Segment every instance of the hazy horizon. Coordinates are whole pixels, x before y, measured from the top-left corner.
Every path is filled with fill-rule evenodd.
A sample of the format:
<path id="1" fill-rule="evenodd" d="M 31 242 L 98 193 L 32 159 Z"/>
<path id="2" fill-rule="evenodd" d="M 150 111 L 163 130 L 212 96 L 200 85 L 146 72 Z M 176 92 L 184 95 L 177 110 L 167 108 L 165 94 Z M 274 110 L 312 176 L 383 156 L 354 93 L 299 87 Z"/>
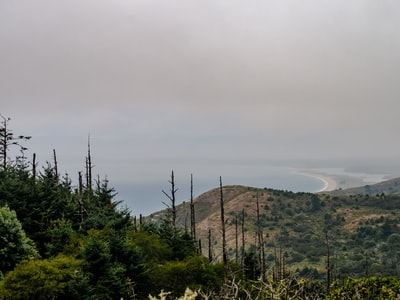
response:
<path id="1" fill-rule="evenodd" d="M 181 169 L 184 176 L 196 175 L 209 178 L 230 175 L 241 170 L 232 166 L 239 161 L 251 166 L 255 163 L 289 161 L 296 163 L 307 160 L 320 167 L 329 161 L 346 168 L 345 162 L 360 161 L 374 161 L 372 170 L 382 168 L 379 161 L 400 161 L 400 123 L 398 119 L 400 86 L 397 82 L 400 74 L 400 2 L 391 0 L 320 1 L 314 0 L 228 1 L 94 0 L 28 0 L 8 1 L 0 1 L 0 113 L 12 119 L 9 126 L 16 134 L 31 135 L 32 139 L 27 145 L 30 152 L 36 152 L 41 166 L 52 159 L 52 150 L 56 149 L 61 167 L 72 176 L 84 168 L 88 134 L 91 138 L 96 173 L 111 180 L 167 179 L 172 169 Z M 384 162 L 384 166 L 398 172 L 400 167 Z M 213 169 L 204 170 L 207 164 Z"/>

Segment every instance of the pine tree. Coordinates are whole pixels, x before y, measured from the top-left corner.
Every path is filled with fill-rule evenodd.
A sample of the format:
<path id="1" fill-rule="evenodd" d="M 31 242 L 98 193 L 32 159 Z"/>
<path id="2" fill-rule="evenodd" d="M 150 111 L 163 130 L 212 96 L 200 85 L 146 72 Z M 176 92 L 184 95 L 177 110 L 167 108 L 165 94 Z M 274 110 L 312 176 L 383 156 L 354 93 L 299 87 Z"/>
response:
<path id="1" fill-rule="evenodd" d="M 17 218 L 16 212 L 12 210 L 7 206 L 5 206 L 0 208 L 0 237 L 1 235 L 0 244 L 0 271 L 5 272 L 13 269 L 16 264 L 24 258 L 35 257 L 39 254 L 35 248 L 33 241 L 28 238 L 25 233 L 20 222 Z"/>

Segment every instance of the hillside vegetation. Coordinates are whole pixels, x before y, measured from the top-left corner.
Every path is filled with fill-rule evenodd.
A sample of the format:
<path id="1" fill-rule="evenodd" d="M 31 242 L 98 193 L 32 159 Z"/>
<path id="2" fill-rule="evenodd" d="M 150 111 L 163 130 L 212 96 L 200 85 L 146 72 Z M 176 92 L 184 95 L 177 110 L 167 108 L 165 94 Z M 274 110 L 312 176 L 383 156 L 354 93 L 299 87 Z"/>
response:
<path id="1" fill-rule="evenodd" d="M 309 272 L 312 276 L 321 278 L 326 276 L 328 244 L 330 249 L 330 260 L 333 277 L 374 275 L 378 276 L 399 275 L 400 257 L 400 229 L 398 225 L 400 221 L 400 196 L 396 194 L 385 194 L 384 191 L 391 190 L 398 186 L 400 179 L 394 179 L 387 182 L 360 188 L 322 194 L 302 193 L 238 186 L 227 186 L 223 187 L 227 242 L 230 258 L 235 261 L 238 254 L 241 261 L 242 245 L 241 231 L 242 225 L 242 216 L 244 215 L 244 231 L 246 256 L 250 251 L 257 252 L 256 232 L 262 231 L 266 254 L 267 266 L 271 271 L 275 264 L 275 254 L 278 250 L 283 252 L 286 268 L 292 272 L 299 271 L 303 274 Z M 214 189 L 201 195 L 194 200 L 197 238 L 201 240 L 204 254 L 209 252 L 209 233 L 211 230 L 211 249 L 215 260 L 221 259 L 220 189 Z M 182 227 L 187 226 L 190 213 L 189 203 L 185 203 L 177 207 L 178 221 Z M 363 194 L 350 194 L 351 190 L 359 191 L 364 190 L 379 191 L 379 195 Z M 257 222 L 257 200 L 259 204 L 259 219 Z M 152 216 L 154 221 L 159 213 Z M 236 252 L 236 243 L 239 248 Z M 336 196 L 339 192 L 344 194 Z"/>
<path id="2" fill-rule="evenodd" d="M 8 127 L 10 119 L 0 120 L 0 299 L 84 299 L 158 299 L 176 299 L 184 293 L 184 299 L 399 299 L 400 242 L 399 223 L 400 196 L 396 194 L 362 195 L 338 195 L 301 193 L 237 186 L 223 186 L 205 193 L 194 200 L 192 206 L 187 203 L 174 207 L 173 172 L 171 182 L 170 207 L 147 218 L 135 219 L 113 199 L 116 193 L 107 179 L 93 179 L 91 151 L 89 142 L 84 171 L 77 174 L 78 185 L 74 186 L 68 174 L 60 175 L 55 151 L 53 161 L 38 169 L 35 154 L 30 161 L 25 155 L 27 148 L 22 144 L 31 138 L 14 134 Z M 20 149 L 20 155 L 10 159 L 11 148 Z M 223 244 L 222 232 L 226 238 Z"/>

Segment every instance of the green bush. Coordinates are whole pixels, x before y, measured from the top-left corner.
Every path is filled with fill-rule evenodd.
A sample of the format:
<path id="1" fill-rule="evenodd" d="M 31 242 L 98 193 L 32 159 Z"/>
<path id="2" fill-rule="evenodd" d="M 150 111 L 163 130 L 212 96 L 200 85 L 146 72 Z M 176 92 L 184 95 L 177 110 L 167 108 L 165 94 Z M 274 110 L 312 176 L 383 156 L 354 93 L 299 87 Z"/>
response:
<path id="1" fill-rule="evenodd" d="M 187 257 L 184 261 L 169 261 L 158 267 L 153 274 L 152 279 L 155 292 L 163 290 L 172 292 L 172 295 L 176 297 L 184 292 L 187 287 L 195 290 L 199 289 L 206 290 L 216 290 L 220 287 L 223 276 L 223 267 L 219 264 L 210 264 L 206 258 L 199 256 Z"/>
<path id="2" fill-rule="evenodd" d="M 7 273 L 0 285 L 0 299 L 13 299 L 17 300 L 34 299 L 69 299 L 74 298 L 79 295 L 82 300 L 82 290 L 77 290 L 77 286 L 81 285 L 84 277 L 81 270 L 81 261 L 65 256 L 59 256 L 55 258 L 46 260 L 34 260 L 24 261 L 17 265 L 14 270 Z"/>
<path id="3" fill-rule="evenodd" d="M 370 277 L 372 278 L 351 279 L 347 280 L 340 286 L 337 281 L 333 286 L 326 300 L 356 299 L 371 299 L 384 300 L 399 299 L 400 295 L 400 279 L 395 277 Z"/>

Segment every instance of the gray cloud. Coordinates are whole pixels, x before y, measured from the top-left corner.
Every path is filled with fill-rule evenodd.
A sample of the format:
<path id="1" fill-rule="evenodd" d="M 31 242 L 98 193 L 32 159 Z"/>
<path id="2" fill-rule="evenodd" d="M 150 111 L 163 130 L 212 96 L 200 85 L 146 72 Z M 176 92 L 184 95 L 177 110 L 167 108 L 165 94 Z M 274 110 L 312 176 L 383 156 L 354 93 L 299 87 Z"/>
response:
<path id="1" fill-rule="evenodd" d="M 142 158 L 191 158 L 194 164 L 199 159 L 228 157 L 232 159 L 255 158 L 319 158 L 365 156 L 398 156 L 400 124 L 397 120 L 400 66 L 400 39 L 398 33 L 400 22 L 400 5 L 395 1 L 234 1 L 74 1 L 40 1 L 1 1 L 0 8 L 0 83 L 1 112 L 12 117 L 17 130 L 34 136 L 33 150 L 49 153 L 52 147 L 59 148 L 70 164 L 84 154 L 87 134 L 91 133 L 99 158 L 112 160 Z"/>

